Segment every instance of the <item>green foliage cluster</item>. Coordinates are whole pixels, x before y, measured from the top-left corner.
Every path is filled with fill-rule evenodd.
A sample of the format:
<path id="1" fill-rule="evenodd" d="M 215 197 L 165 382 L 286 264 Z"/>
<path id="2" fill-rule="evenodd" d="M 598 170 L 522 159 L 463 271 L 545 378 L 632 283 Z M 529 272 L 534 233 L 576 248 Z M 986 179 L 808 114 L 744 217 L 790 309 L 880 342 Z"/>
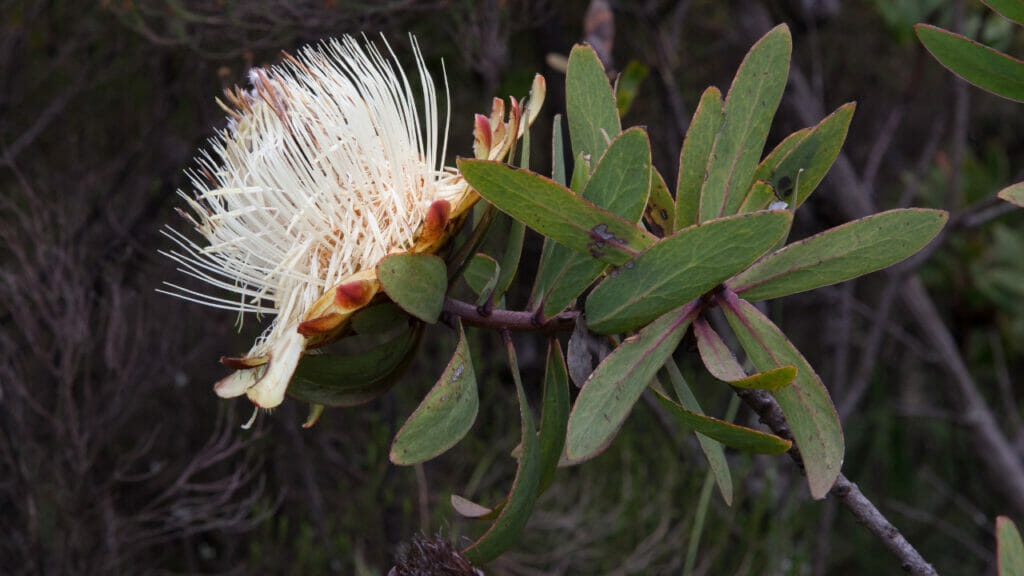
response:
<path id="1" fill-rule="evenodd" d="M 464 551 L 475 562 L 491 561 L 517 542 L 540 491 L 547 487 L 558 463 L 577 464 L 593 458 L 610 443 L 644 390 L 651 386 L 659 402 L 685 426 L 696 432 L 725 502 L 733 500 L 732 480 L 722 445 L 756 453 L 779 454 L 791 448 L 790 440 L 705 415 L 672 356 L 692 324 L 702 359 L 712 375 L 736 387 L 768 390 L 780 405 L 802 458 L 812 497 L 824 499 L 839 474 L 845 450 L 839 419 L 826 387 L 796 347 L 751 301 L 780 297 L 844 281 L 890 266 L 918 251 L 937 234 L 946 220 L 945 212 L 919 209 L 894 210 L 852 222 L 785 246 L 794 211 L 809 197 L 839 153 L 854 108 L 847 105 L 817 125 L 789 136 L 762 160 L 762 152 L 786 83 L 791 47 L 789 28 L 780 25 L 750 50 L 724 99 L 714 87 L 705 93 L 683 145 L 675 196 L 653 192 L 665 181 L 652 165 L 649 139 L 641 128 L 622 129 L 616 97 L 594 50 L 578 45 L 569 57 L 566 79 L 567 118 L 574 163 L 571 176 L 556 154 L 553 179 L 490 160 L 459 160 L 460 174 L 493 206 L 546 237 L 528 311 L 539 329 L 585 294 L 582 321 L 589 332 L 611 338 L 618 345 L 591 373 L 569 413 L 568 373 L 559 342 L 549 338 L 539 436 L 528 405 L 507 326 L 501 325 L 519 400 L 522 426 L 519 468 L 508 496 L 495 507 L 482 506 L 460 497 L 454 501 L 461 512 L 493 522 L 484 535 Z M 394 439 L 390 459 L 397 464 L 417 464 L 447 451 L 469 431 L 478 412 L 477 384 L 461 321 L 455 317 L 460 342 L 446 370 Z M 438 322 L 450 285 L 444 262 L 436 256 L 412 253 L 388 257 L 377 268 L 385 293 L 410 316 L 411 325 Z M 481 311 L 501 302 L 509 283 L 498 280 L 518 263 L 521 246 L 512 246 L 501 263 L 483 254 L 474 255 L 467 281 L 479 294 Z M 300 362 L 300 375 L 327 393 L 307 398 L 317 404 L 353 404 L 336 397 L 347 389 L 359 394 L 382 377 L 374 369 L 362 381 L 350 373 L 344 381 L 303 366 L 329 357 L 313 355 Z M 705 317 L 720 307 L 756 372 L 749 374 Z M 392 367 L 416 351 L 400 341 Z M 362 364 L 380 367 L 376 348 Z M 451 261 L 446 269 L 462 271 L 463 262 Z M 562 137 L 556 117 L 555 142 Z"/>

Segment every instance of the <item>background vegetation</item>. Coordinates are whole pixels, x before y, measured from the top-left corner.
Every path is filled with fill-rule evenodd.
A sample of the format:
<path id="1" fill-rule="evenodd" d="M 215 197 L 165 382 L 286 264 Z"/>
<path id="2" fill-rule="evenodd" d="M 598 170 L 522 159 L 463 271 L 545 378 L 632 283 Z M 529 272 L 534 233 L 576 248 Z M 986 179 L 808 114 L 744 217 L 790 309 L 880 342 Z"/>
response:
<path id="1" fill-rule="evenodd" d="M 457 518 L 447 502 L 451 492 L 492 501 L 504 495 L 515 469 L 507 453 L 519 439 L 518 412 L 499 343 L 492 333 L 476 333 L 480 377 L 482 416 L 459 447 L 420 468 L 396 468 L 386 459 L 391 437 L 438 375 L 455 344 L 454 334 L 435 327 L 416 365 L 391 394 L 362 408 L 329 411 L 313 431 L 299 429 L 305 409 L 293 400 L 243 433 L 248 406 L 216 399 L 209 388 L 224 373 L 215 359 L 248 348 L 256 322 L 235 333 L 233 316 L 154 293 L 163 280 L 177 277 L 158 229 L 177 218 L 175 189 L 189 189 L 182 171 L 224 119 L 214 100 L 221 87 L 244 82 L 248 67 L 275 62 L 286 51 L 334 34 L 384 32 L 401 52 L 414 32 L 435 71 L 445 62 L 454 111 L 451 150 L 470 156 L 472 111 L 487 112 L 491 96 L 525 93 L 536 70 L 548 76 L 547 110 L 534 131 L 532 167 L 550 167 L 550 116 L 565 106 L 557 57 L 586 36 L 588 1 L 398 0 L 375 4 L 330 0 L 225 2 L 13 0 L 1 5 L 0 67 L 0 571 L 18 574 L 218 573 L 384 574 L 401 543 L 418 531 L 470 537 L 480 528 Z M 771 25 L 787 21 L 794 32 L 793 70 L 773 131 L 775 141 L 852 99 L 859 102 L 844 152 L 816 196 L 798 214 L 794 235 L 804 236 L 864 214 L 866 207 L 926 206 L 951 210 L 951 223 L 930 252 L 897 270 L 774 302 L 770 310 L 823 377 L 843 418 L 848 449 L 844 470 L 942 573 L 993 574 L 995 515 L 1024 519 L 1024 506 L 1012 494 L 1017 479 L 1002 474 L 980 429 L 989 425 L 1024 459 L 1019 377 L 1024 364 L 1024 213 L 994 199 L 996 190 L 1024 178 L 1024 115 L 1020 106 L 968 87 L 934 62 L 913 38 L 912 25 L 923 20 L 959 30 L 1017 56 L 1024 54 L 1024 35 L 974 1 L 691 1 L 623 0 L 615 4 L 609 68 L 622 70 L 634 59 L 648 69 L 626 121 L 647 125 L 661 173 L 674 175 L 682 136 L 701 90 L 710 83 L 726 88 L 744 52 Z M 521 547 L 495 563 L 495 574 L 610 574 L 679 573 L 692 546 L 697 552 L 694 574 L 890 574 L 898 569 L 879 543 L 832 502 L 812 502 L 791 460 L 735 454 L 736 502 L 728 509 L 714 493 L 701 508 L 707 467 L 685 434 L 668 432 L 658 410 L 640 408 L 607 452 L 581 468 L 563 470 L 538 505 Z M 539 394 L 544 350 L 526 337 L 516 341 L 529 393 Z M 710 413 L 725 414 L 729 393 L 693 376 Z M 539 237 L 528 235 L 526 263 L 539 257 Z M 743 408 L 737 417 L 751 425 L 757 419 Z M 927 291 L 912 292 L 914 273 Z"/>

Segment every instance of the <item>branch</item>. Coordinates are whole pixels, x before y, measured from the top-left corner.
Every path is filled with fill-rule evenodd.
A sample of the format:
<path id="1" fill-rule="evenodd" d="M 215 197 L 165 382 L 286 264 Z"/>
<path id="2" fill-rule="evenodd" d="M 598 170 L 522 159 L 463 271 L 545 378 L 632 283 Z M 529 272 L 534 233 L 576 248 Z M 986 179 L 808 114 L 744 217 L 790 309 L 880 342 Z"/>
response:
<path id="1" fill-rule="evenodd" d="M 838 500 L 853 514 L 857 521 L 878 537 L 885 547 L 900 560 L 903 570 L 915 576 L 936 576 L 937 572 L 859 489 L 857 485 L 840 473 L 836 482 L 829 493 Z M 779 405 L 771 394 L 762 390 L 735 389 L 737 394 L 760 416 L 761 421 L 767 425 L 779 436 L 791 440 L 792 434 Z M 788 452 L 800 469 L 804 470 L 803 459 L 795 446 Z"/>
<path id="2" fill-rule="evenodd" d="M 469 325 L 494 329 L 504 329 L 520 331 L 529 331 L 545 333 L 564 332 L 571 332 L 574 328 L 579 311 L 567 311 L 545 320 L 541 319 L 536 313 L 527 311 L 497 310 L 484 310 L 469 303 L 451 298 L 446 298 L 443 307 L 444 314 L 460 318 L 464 323 Z"/>

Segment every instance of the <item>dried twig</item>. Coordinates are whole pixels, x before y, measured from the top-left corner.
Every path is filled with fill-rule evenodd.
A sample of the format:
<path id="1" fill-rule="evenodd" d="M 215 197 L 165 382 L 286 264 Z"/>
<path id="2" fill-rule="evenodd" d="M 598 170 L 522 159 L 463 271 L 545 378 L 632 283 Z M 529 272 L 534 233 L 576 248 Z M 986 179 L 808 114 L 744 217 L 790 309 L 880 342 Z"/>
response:
<path id="1" fill-rule="evenodd" d="M 857 521 L 878 537 L 885 547 L 899 559 L 903 570 L 916 576 L 936 575 L 936 571 L 860 490 L 856 485 L 840 473 L 829 495 L 836 498 L 853 514 Z M 779 436 L 788 439 L 792 439 L 792 434 L 779 405 L 771 394 L 765 391 L 736 389 L 737 394 L 760 416 L 761 421 L 767 425 Z M 794 446 L 789 453 L 798 466 L 803 470 L 803 461 L 798 449 Z"/>

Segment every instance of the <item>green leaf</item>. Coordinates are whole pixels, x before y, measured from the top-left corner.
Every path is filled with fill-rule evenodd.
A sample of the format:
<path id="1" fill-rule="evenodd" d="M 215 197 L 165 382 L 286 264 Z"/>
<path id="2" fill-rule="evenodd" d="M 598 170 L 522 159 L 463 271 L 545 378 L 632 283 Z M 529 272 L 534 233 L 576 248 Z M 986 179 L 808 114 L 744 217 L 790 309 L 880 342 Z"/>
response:
<path id="1" fill-rule="evenodd" d="M 844 440 L 839 419 L 827 390 L 812 368 L 800 353 L 779 329 L 750 303 L 726 291 L 722 307 L 728 321 L 754 366 L 762 372 L 785 366 L 796 366 L 797 374 L 791 385 L 772 392 L 782 409 L 802 456 L 811 496 L 816 499 L 824 498 L 834 483 L 840 471 L 844 455 Z"/>
<path id="2" fill-rule="evenodd" d="M 376 334 L 389 332 L 397 328 L 401 325 L 407 325 L 410 317 L 394 303 L 385 301 L 378 304 L 371 305 L 361 309 L 353 315 L 351 322 L 352 329 L 359 334 Z"/>
<path id="3" fill-rule="evenodd" d="M 551 338 L 549 342 L 544 380 L 543 397 L 539 442 L 541 457 L 541 476 L 539 492 L 543 492 L 551 483 L 564 450 L 570 406 L 567 368 L 558 339 Z"/>
<path id="4" fill-rule="evenodd" d="M 1024 1 L 1020 0 L 982 0 L 988 7 L 1002 16 L 1020 25 L 1024 26 Z"/>
<path id="5" fill-rule="evenodd" d="M 481 253 L 476 253 L 466 267 L 463 276 L 470 288 L 483 299 L 490 295 L 494 290 L 497 284 L 501 270 L 499 264 L 491 256 Z M 479 306 L 483 302 L 478 302 Z"/>
<path id="6" fill-rule="evenodd" d="M 550 293 L 564 272 L 571 254 L 575 252 L 559 244 L 550 237 L 545 237 L 542 249 L 540 261 L 529 301 L 529 309 L 534 310 L 545 304 L 545 298 L 550 299 Z M 589 158 L 581 152 L 575 159 L 571 181 L 570 188 L 576 195 L 581 195 L 590 176 L 590 165 Z M 588 267 L 593 265 L 577 261 L 576 266 Z M 548 310 L 554 309 L 554 305 L 549 303 Z M 557 314 L 561 310 L 556 310 L 550 314 Z"/>
<path id="7" fill-rule="evenodd" d="M 767 209 L 776 201 L 780 201 L 775 188 L 772 184 L 759 180 L 752 185 L 738 211 L 739 214 L 743 214 Z M 786 208 L 789 207 L 787 202 Z"/>
<path id="8" fill-rule="evenodd" d="M 678 179 L 676 193 L 676 212 L 674 229 L 679 230 L 700 223 L 700 202 L 701 190 L 706 177 L 709 160 L 715 141 L 724 121 L 722 95 L 718 88 L 712 86 L 706 89 L 702 96 L 688 128 L 680 154 Z"/>
<path id="9" fill-rule="evenodd" d="M 962 36 L 937 27 L 919 23 L 915 27 L 918 37 L 924 45 L 940 63 L 954 73 L 976 86 L 1008 99 L 1024 103 L 1024 62 Z"/>
<path id="10" fill-rule="evenodd" d="M 653 236 L 633 223 L 616 216 L 590 203 L 553 181 L 536 174 L 491 161 L 460 159 L 457 164 L 463 176 L 481 195 L 500 209 L 539 232 L 576 251 L 587 254 L 613 265 L 622 265 L 656 241 Z"/>
<path id="11" fill-rule="evenodd" d="M 667 311 L 697 298 L 748 266 L 778 241 L 789 227 L 793 215 L 786 211 L 770 211 L 734 216 L 710 221 L 684 229 L 654 245 L 596 287 L 586 301 L 586 319 L 591 330 L 601 334 L 620 333 L 640 327 Z"/>
<path id="12" fill-rule="evenodd" d="M 552 481 L 564 451 L 567 424 L 570 406 L 567 370 L 558 340 L 551 338 L 549 342 L 544 384 L 541 425 L 538 433 L 541 467 L 538 496 L 546 490 Z M 508 503 L 508 496 L 492 509 L 456 494 L 452 494 L 450 501 L 454 509 L 463 517 L 485 520 L 494 520 Z M 513 457 L 522 458 L 522 443 L 513 450 Z"/>
<path id="13" fill-rule="evenodd" d="M 692 319 L 696 305 L 685 305 L 664 315 L 635 335 L 624 340 L 595 370 L 582 388 L 570 416 L 567 439 L 567 457 L 572 462 L 581 462 L 594 456 L 609 444 L 644 389 L 678 345 Z"/>
<path id="14" fill-rule="evenodd" d="M 677 404 L 658 390 L 652 388 L 656 397 L 664 407 L 685 425 L 693 429 L 721 493 L 724 501 L 731 506 L 733 499 L 733 488 L 730 470 L 721 443 L 714 438 L 719 430 L 713 430 L 711 435 L 704 434 L 715 425 L 703 419 L 704 413 L 692 391 L 679 370 L 674 360 L 670 357 L 665 363 L 663 371 L 667 373 L 680 404 Z"/>
<path id="15" fill-rule="evenodd" d="M 500 274 L 497 280 L 493 303 L 497 304 L 500 299 L 508 290 L 518 270 L 522 253 L 523 244 L 525 233 L 525 225 L 520 221 L 512 220 L 510 226 L 500 267 Z"/>
<path id="16" fill-rule="evenodd" d="M 748 376 L 731 351 L 720 337 L 702 317 L 694 321 L 694 334 L 697 340 L 699 353 L 705 366 L 713 377 L 738 388 L 774 391 L 790 385 L 798 373 L 795 367 L 789 366 L 769 370 Z"/>
<path id="17" fill-rule="evenodd" d="M 1002 199 L 1018 206 L 1024 208 L 1024 181 L 1005 188 L 998 193 L 998 196 Z"/>
<path id="18" fill-rule="evenodd" d="M 391 447 L 390 458 L 393 463 L 400 465 L 412 465 L 435 457 L 446 451 L 460 441 L 473 425 L 478 409 L 477 384 L 468 346 L 463 328 L 459 322 L 459 340 L 455 353 L 440 378 L 398 432 Z"/>
<path id="19" fill-rule="evenodd" d="M 910 256 L 928 244 L 940 231 L 949 216 L 944 211 L 925 209 L 897 209 L 870 216 L 836 227 L 790 245 L 767 256 L 728 282 L 731 289 L 748 300 L 758 300 L 778 297 L 837 283 L 888 267 Z"/>
<path id="20" fill-rule="evenodd" d="M 582 197 L 595 205 L 631 222 L 639 221 L 649 194 L 651 178 L 651 158 L 650 145 L 646 134 L 639 127 L 625 131 L 614 140 L 601 159 L 583 189 Z M 554 316 L 569 306 L 604 270 L 607 265 L 603 262 L 565 247 L 556 245 L 551 248 L 543 260 L 537 284 L 539 290 L 534 295 L 534 302 L 543 303 L 543 317 Z"/>
<path id="21" fill-rule="evenodd" d="M 698 410 L 690 410 L 676 403 L 658 391 L 654 391 L 655 396 L 661 405 L 665 408 L 682 423 L 701 435 L 727 446 L 747 452 L 772 455 L 784 453 L 791 448 L 792 443 L 777 436 L 730 423 L 719 419 L 707 416 Z M 727 503 L 731 504 L 731 492 L 728 498 L 723 494 Z"/>
<path id="22" fill-rule="evenodd" d="M 521 439 L 523 449 L 519 460 L 519 464 L 511 491 L 495 522 L 482 537 L 464 551 L 465 556 L 476 565 L 485 563 L 497 557 L 513 546 L 518 540 L 530 516 L 539 491 L 542 469 L 542 456 L 534 422 L 521 381 L 514 351 L 510 345 L 509 353 L 513 376 L 519 401 L 522 430 Z"/>
<path id="23" fill-rule="evenodd" d="M 747 374 L 729 348 L 702 316 L 694 321 L 694 335 L 697 341 L 698 351 L 703 363 L 708 371 L 714 378 L 726 382 L 738 381 L 747 378 Z"/>
<path id="24" fill-rule="evenodd" d="M 447 271 L 444 261 L 436 256 L 429 254 L 402 253 L 385 256 L 377 266 L 377 275 L 383 289 L 394 302 L 411 315 L 431 324 L 436 322 L 441 312 L 447 287 Z"/>
<path id="25" fill-rule="evenodd" d="M 571 176 L 569 187 L 576 195 L 581 195 L 590 177 L 590 169 L 591 163 L 590 156 L 580 151 L 576 156 L 574 160 L 573 172 Z"/>
<path id="26" fill-rule="evenodd" d="M 792 207 L 799 207 L 818 186 L 827 173 L 837 157 L 844 142 L 856 107 L 855 103 L 848 103 L 839 108 L 812 128 L 801 130 L 785 140 L 762 161 L 755 173 L 755 179 L 770 182 L 782 201 L 786 202 Z M 797 189 L 795 201 L 792 195 L 794 185 Z"/>
<path id="27" fill-rule="evenodd" d="M 357 354 L 306 354 L 300 360 L 287 390 L 290 395 L 310 403 L 339 407 L 353 406 L 367 403 L 385 394 L 393 385 L 411 362 L 423 332 L 423 324 L 417 324 L 388 342 Z"/>
<path id="28" fill-rule="evenodd" d="M 674 200 L 663 178 L 656 168 L 652 167 L 651 187 L 647 205 L 644 211 L 644 221 L 649 229 L 653 231 L 656 236 L 663 237 L 672 235 L 675 230 L 675 207 Z"/>
<path id="29" fill-rule="evenodd" d="M 729 382 L 730 385 L 737 388 L 750 389 L 757 389 L 769 391 L 776 391 L 788 386 L 795 380 L 798 373 L 797 369 L 793 366 L 782 367 L 763 371 L 739 380 Z"/>
<path id="30" fill-rule="evenodd" d="M 725 101 L 723 126 L 716 138 L 707 168 L 707 175 L 702 187 L 700 201 L 700 222 L 736 214 L 750 186 L 768 134 L 771 122 L 782 96 L 787 80 L 791 48 L 791 37 L 787 25 L 780 25 L 768 33 L 752 47 L 739 68 Z"/>
<path id="31" fill-rule="evenodd" d="M 617 110 L 620 117 L 627 114 L 638 92 L 639 85 L 647 76 L 649 72 L 647 66 L 634 59 L 629 62 L 624 70 L 618 78 L 615 85 L 615 91 Z"/>
<path id="32" fill-rule="evenodd" d="M 567 186 L 562 124 L 562 115 L 556 114 L 553 119 L 552 140 L 552 177 L 555 181 L 563 186 Z"/>
<path id="33" fill-rule="evenodd" d="M 1011 519 L 1005 516 L 998 516 L 996 525 L 997 538 L 998 571 L 1000 576 L 1024 576 L 1024 544 L 1017 528 Z"/>
<path id="34" fill-rule="evenodd" d="M 602 63 L 592 48 L 587 45 L 575 45 L 571 51 L 568 63 L 565 86 L 566 94 L 566 110 L 574 158 L 582 152 L 595 160 L 603 154 L 610 141 L 619 135 L 621 130 L 615 95 L 606 75 Z"/>

